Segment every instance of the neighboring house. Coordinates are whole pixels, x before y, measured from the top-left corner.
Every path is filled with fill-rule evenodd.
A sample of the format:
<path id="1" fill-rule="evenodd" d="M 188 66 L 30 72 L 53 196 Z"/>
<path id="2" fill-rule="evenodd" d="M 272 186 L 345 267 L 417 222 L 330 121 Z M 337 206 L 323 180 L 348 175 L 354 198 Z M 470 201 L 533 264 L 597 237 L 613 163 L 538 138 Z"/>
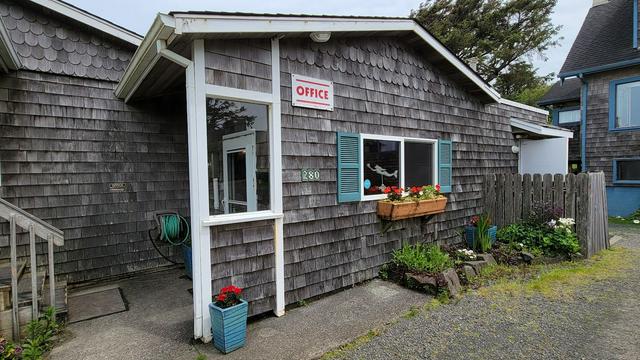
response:
<path id="1" fill-rule="evenodd" d="M 154 211 L 169 210 L 190 216 L 193 252 L 194 336 L 211 339 L 207 307 L 213 290 L 232 283 L 244 288 L 252 316 L 272 310 L 282 316 L 285 306 L 373 278 L 394 249 L 409 241 L 458 242 L 460 229 L 470 217 L 481 211 L 483 174 L 518 171 L 518 141 L 556 138 L 565 145 L 571 132 L 546 126 L 547 112 L 504 99 L 413 19 L 393 18 L 265 15 L 183 12 L 158 15 L 145 39 L 58 0 L 0 1 L 0 55 L 6 72 L 0 76 L 0 156 L 2 176 L 1 197 L 64 230 L 65 246 L 56 252 L 56 272 L 73 284 L 167 265 L 146 239 Z M 402 220 L 382 234 L 375 207 L 383 185 L 408 186 L 439 183 L 449 199 L 446 212 L 431 219 Z M 0 233 L 2 257 L 7 258 L 6 225 Z M 20 257 L 28 253 L 24 245 L 20 247 Z M 568 159 L 556 156 L 565 165 Z"/>
<path id="2" fill-rule="evenodd" d="M 576 137 L 571 141 L 569 157 L 572 167 L 579 163 L 582 171 L 602 171 L 606 174 L 609 214 L 626 216 L 640 207 L 640 65 L 638 0 L 595 0 L 559 74 L 561 81 L 554 85 L 539 103 L 552 109 L 554 123 L 574 131 Z"/>

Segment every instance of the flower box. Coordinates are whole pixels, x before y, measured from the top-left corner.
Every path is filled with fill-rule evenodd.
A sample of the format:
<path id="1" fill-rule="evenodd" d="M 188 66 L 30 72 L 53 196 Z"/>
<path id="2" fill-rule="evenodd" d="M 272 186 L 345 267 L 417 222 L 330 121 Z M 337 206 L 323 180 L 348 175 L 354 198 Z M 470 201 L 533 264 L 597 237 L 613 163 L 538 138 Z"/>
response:
<path id="1" fill-rule="evenodd" d="M 246 330 L 248 310 L 248 303 L 244 300 L 240 300 L 239 304 L 226 308 L 221 308 L 212 303 L 209 304 L 209 308 L 211 319 L 213 339 L 214 346 L 223 353 L 227 354 L 244 346 L 246 342 Z"/>
<path id="2" fill-rule="evenodd" d="M 189 279 L 192 279 L 192 249 L 190 246 L 182 244 L 182 250 L 186 274 Z"/>
<path id="3" fill-rule="evenodd" d="M 465 226 L 465 237 L 468 247 L 472 249 L 474 248 L 474 244 L 478 235 L 477 232 L 477 227 L 473 226 Z M 495 244 L 497 233 L 497 226 L 493 226 L 487 229 L 487 234 L 491 240 L 491 245 Z"/>
<path id="4" fill-rule="evenodd" d="M 441 213 L 443 213 L 446 207 L 447 201 L 447 197 L 436 198 L 438 199 L 412 201 L 394 202 L 387 200 L 379 201 L 377 205 L 377 213 L 380 218 L 384 220 L 398 220 L 423 216 Z"/>

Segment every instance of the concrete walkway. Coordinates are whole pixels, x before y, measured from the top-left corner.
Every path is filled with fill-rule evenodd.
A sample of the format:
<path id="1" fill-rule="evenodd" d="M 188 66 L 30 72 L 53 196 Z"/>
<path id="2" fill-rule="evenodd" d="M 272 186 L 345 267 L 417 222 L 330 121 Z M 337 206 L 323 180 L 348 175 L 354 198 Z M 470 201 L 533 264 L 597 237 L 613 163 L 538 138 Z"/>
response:
<path id="1" fill-rule="evenodd" d="M 55 360 L 106 359 L 154 359 L 195 359 L 198 354 L 203 354 L 209 359 L 307 359 L 316 358 L 331 350 L 397 318 L 414 306 L 421 306 L 429 299 L 424 295 L 397 286 L 393 284 L 376 280 L 338 293 L 289 311 L 281 318 L 270 317 L 248 324 L 248 342 L 245 348 L 224 356 L 208 344 L 191 344 L 192 328 L 192 310 L 190 289 L 191 281 L 181 278 L 182 270 L 169 270 L 133 278 L 118 282 L 129 307 L 128 311 L 88 321 L 72 324 L 67 327 L 67 339 L 52 351 L 50 358 Z"/>

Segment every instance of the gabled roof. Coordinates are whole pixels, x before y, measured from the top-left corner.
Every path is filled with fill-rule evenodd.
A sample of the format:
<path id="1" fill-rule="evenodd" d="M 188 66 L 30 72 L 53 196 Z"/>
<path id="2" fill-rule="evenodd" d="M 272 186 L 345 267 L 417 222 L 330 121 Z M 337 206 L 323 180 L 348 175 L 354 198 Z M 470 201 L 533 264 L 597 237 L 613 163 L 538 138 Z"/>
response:
<path id="1" fill-rule="evenodd" d="M 107 20 L 79 8 L 75 6 L 60 0 L 27 0 L 30 2 L 41 6 L 61 15 L 65 16 L 85 25 L 105 33 L 109 35 L 134 45 L 139 46 L 143 37 L 136 33 Z"/>
<path id="2" fill-rule="evenodd" d="M 572 78 L 556 82 L 542 98 L 538 101 L 538 105 L 543 106 L 567 102 L 580 100 L 581 80 L 578 78 Z"/>
<path id="3" fill-rule="evenodd" d="M 168 15 L 159 14 L 133 58 L 116 90 L 116 96 L 129 100 L 151 68 L 158 62 L 158 41 L 164 41 L 169 46 L 182 36 L 199 36 L 232 38 L 253 37 L 269 38 L 276 36 L 304 36 L 314 32 L 330 32 L 337 36 L 370 35 L 409 35 L 417 39 L 416 43 L 429 49 L 430 59 L 464 84 L 465 88 L 485 103 L 500 102 L 500 95 L 475 72 L 441 43 L 423 27 L 412 19 L 405 18 L 295 15 L 273 14 L 224 13 L 216 12 L 173 12 Z"/>
<path id="4" fill-rule="evenodd" d="M 634 21 L 637 21 L 637 13 L 634 17 L 634 0 L 611 0 L 602 4 L 594 6 L 590 9 L 587 16 L 559 74 L 562 78 L 603 71 L 613 67 L 615 68 L 633 65 L 640 63 L 640 51 L 634 47 L 634 31 L 637 31 L 637 25 L 634 26 Z"/>

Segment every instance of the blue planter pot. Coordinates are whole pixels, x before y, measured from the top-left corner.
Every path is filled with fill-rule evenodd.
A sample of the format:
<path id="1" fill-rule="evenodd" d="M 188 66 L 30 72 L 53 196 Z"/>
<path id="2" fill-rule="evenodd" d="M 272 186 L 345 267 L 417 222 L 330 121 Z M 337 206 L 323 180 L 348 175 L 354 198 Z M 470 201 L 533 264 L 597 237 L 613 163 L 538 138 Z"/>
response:
<path id="1" fill-rule="evenodd" d="M 209 308 L 212 326 L 213 341 L 214 347 L 226 354 L 244 346 L 246 342 L 246 329 L 248 310 L 248 303 L 242 299 L 241 303 L 229 308 L 223 309 L 217 306 L 213 303 L 209 303 Z"/>
<path id="2" fill-rule="evenodd" d="M 191 280 L 192 278 L 192 249 L 191 247 L 186 245 L 182 245 L 182 247 L 184 263 L 186 274 Z"/>
<path id="3" fill-rule="evenodd" d="M 467 244 L 468 248 L 473 249 L 473 245 L 478 235 L 477 232 L 477 228 L 473 226 L 465 226 L 465 237 Z M 497 226 L 492 226 L 486 231 L 491 240 L 492 246 L 496 240 L 497 230 Z"/>

